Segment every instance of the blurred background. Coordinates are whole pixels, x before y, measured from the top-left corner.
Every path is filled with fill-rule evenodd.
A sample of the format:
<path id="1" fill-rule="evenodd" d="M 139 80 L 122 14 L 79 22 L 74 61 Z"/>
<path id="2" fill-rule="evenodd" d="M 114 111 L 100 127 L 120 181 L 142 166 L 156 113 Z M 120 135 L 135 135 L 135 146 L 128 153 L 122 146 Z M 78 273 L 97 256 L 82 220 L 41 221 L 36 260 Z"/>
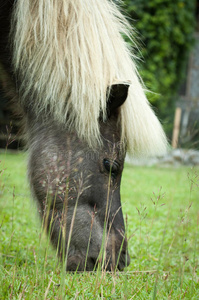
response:
<path id="1" fill-rule="evenodd" d="M 139 51 L 135 50 L 137 56 L 141 59 L 138 63 L 139 70 L 147 89 L 152 92 L 147 94 L 148 98 L 155 110 L 162 123 L 170 142 L 174 148 L 178 147 L 199 149 L 199 1 L 191 0 L 125 0 L 123 6 L 136 30 Z"/>
<path id="2" fill-rule="evenodd" d="M 132 25 L 135 29 L 135 39 L 137 47 L 131 44 L 132 50 L 138 58 L 137 63 L 139 71 L 148 91 L 147 96 L 156 113 L 161 121 L 168 137 L 169 141 L 174 149 L 179 148 L 199 150 L 199 0 L 130 0 L 118 1 L 114 1 L 119 4 Z M 22 147 L 23 143 L 23 138 L 22 134 L 18 133 L 19 125 L 19 120 L 14 119 L 9 110 L 8 102 L 1 88 L 0 93 L 0 147 L 5 148 L 16 149 Z M 3 82 L 3 75 L 0 70 L 1 81 Z"/>

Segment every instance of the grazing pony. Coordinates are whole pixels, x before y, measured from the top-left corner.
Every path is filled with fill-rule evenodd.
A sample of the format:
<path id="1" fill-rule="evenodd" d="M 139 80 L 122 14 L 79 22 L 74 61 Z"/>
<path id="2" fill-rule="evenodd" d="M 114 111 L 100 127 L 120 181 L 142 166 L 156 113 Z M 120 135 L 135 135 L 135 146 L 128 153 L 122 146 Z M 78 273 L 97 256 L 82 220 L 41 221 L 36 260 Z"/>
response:
<path id="1" fill-rule="evenodd" d="M 122 37 L 126 36 L 132 40 L 132 29 L 113 0 L 0 0 L 0 44 L 1 79 L 5 91 L 13 104 L 14 109 L 20 110 L 25 130 L 29 155 L 28 172 L 33 195 L 38 204 L 40 214 L 49 233 L 52 242 L 65 260 L 67 270 L 93 270 L 101 261 L 103 269 L 110 270 L 117 268 L 121 270 L 129 263 L 129 258 L 120 198 L 120 184 L 126 150 L 133 155 L 149 155 L 160 154 L 165 151 L 167 142 L 160 124 L 146 98 L 140 77 L 137 72 L 133 55 L 128 44 Z"/>

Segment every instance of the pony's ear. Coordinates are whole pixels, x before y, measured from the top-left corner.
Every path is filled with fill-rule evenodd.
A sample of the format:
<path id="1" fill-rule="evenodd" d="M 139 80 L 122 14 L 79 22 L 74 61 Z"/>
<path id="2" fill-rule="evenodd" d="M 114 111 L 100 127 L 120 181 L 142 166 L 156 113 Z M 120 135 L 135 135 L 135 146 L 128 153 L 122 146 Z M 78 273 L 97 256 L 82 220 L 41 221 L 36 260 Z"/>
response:
<path id="1" fill-rule="evenodd" d="M 110 117 L 111 115 L 112 114 L 116 112 L 116 109 L 120 107 L 125 101 L 127 99 L 129 86 L 128 84 L 115 84 L 110 87 L 109 96 L 107 102 L 107 116 Z"/>

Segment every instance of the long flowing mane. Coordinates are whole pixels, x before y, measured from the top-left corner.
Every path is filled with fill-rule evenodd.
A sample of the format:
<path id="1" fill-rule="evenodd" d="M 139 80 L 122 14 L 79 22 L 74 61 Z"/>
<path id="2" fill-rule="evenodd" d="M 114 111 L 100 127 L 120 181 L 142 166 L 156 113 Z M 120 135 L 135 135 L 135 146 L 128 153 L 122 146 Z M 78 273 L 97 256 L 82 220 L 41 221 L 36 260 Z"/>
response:
<path id="1" fill-rule="evenodd" d="M 20 99 L 26 106 L 31 105 L 37 115 L 46 113 L 50 111 L 56 121 L 63 125 L 76 130 L 79 136 L 87 141 L 92 147 L 100 142 L 99 118 L 101 114 L 106 121 L 107 89 L 111 84 L 118 82 L 122 83 L 131 82 L 128 99 L 120 109 L 121 140 L 131 153 L 150 154 L 165 152 L 166 139 L 162 129 L 147 100 L 134 61 L 134 57 L 130 51 L 128 44 L 124 41 L 123 36 L 131 37 L 134 32 L 113 1 L 103 0 L 17 0 L 13 11 L 11 35 L 13 41 L 13 65 L 18 78 Z"/>

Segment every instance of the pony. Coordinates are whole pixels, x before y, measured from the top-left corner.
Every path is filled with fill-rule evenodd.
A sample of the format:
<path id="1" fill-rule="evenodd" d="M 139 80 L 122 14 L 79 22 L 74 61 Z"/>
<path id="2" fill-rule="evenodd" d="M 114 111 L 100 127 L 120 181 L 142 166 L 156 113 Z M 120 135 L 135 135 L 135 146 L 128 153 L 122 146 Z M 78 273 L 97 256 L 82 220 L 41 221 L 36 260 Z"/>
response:
<path id="1" fill-rule="evenodd" d="M 145 95 L 145 88 L 136 68 L 136 58 L 125 38 L 126 37 L 134 43 L 134 31 L 117 5 L 116 1 L 106 0 L 0 0 L 0 44 L 1 79 L 5 92 L 13 104 L 14 110 L 19 110 L 23 121 L 29 155 L 28 166 L 28 174 L 33 197 L 36 201 L 45 228 L 49 233 L 52 243 L 57 249 L 60 256 L 65 262 L 66 271 L 94 270 L 99 264 L 107 270 L 122 269 L 130 263 L 120 196 L 120 186 L 126 150 L 132 155 L 147 156 L 163 154 L 166 150 L 167 142 L 164 132 Z"/>

